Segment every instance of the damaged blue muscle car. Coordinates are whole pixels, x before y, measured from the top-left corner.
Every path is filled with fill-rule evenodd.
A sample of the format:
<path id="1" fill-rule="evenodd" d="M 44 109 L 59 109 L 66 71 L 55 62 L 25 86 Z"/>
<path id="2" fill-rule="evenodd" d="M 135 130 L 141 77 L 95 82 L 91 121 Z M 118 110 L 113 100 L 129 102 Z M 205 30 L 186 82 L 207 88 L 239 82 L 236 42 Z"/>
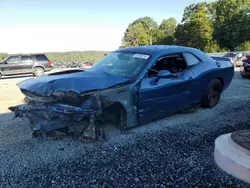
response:
<path id="1" fill-rule="evenodd" d="M 152 45 L 118 49 L 108 54 L 90 68 L 65 71 L 46 75 L 22 81 L 18 85 L 24 95 L 26 100 L 26 104 L 8 108 L 15 112 L 15 117 L 25 117 L 30 120 L 33 132 L 33 136 L 66 134 L 71 135 L 77 138 L 86 138 L 95 139 L 104 135 L 102 128 L 104 121 L 111 121 L 122 130 L 127 128 L 159 119 L 171 114 L 181 111 L 199 107 L 201 105 L 208 108 L 214 107 L 218 102 L 222 93 L 230 84 L 234 75 L 234 69 L 233 64 L 225 60 L 215 60 L 210 57 L 201 51 L 197 49 L 178 46 L 156 46 Z"/>

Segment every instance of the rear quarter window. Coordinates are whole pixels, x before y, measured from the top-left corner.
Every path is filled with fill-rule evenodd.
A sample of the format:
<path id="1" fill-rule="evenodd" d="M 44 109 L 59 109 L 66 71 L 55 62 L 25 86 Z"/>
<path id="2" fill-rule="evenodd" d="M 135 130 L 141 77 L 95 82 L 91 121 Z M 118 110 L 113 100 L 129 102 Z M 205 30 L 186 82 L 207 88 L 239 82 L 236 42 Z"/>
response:
<path id="1" fill-rule="evenodd" d="M 184 56 L 188 65 L 189 66 L 193 66 L 199 63 L 200 63 L 200 61 L 197 57 L 190 53 L 185 53 L 187 52 L 183 53 Z"/>
<path id="2" fill-rule="evenodd" d="M 38 61 L 48 61 L 48 58 L 44 55 L 35 55 L 35 59 Z"/>

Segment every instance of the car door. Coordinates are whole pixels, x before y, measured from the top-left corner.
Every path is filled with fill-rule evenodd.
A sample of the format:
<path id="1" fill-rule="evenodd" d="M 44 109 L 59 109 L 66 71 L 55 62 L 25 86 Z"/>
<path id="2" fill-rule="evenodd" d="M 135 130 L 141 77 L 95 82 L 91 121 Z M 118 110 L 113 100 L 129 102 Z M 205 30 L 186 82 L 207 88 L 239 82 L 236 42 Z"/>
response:
<path id="1" fill-rule="evenodd" d="M 21 74 L 22 73 L 30 73 L 32 72 L 33 64 L 33 59 L 32 61 L 31 56 L 27 55 L 22 55 L 24 56 L 21 56 L 20 64 L 19 65 Z"/>
<path id="2" fill-rule="evenodd" d="M 156 76 L 150 77 L 146 76 L 141 82 L 140 89 L 139 112 L 139 123 L 145 123 L 152 120 L 164 117 L 169 114 L 176 112 L 184 108 L 192 103 L 192 88 L 194 84 L 195 77 L 191 70 L 184 68 L 184 70 L 176 73 L 173 77 L 167 78 L 161 78 L 156 82 Z M 182 56 L 182 63 L 186 63 Z"/>
<path id="3" fill-rule="evenodd" d="M 204 89 L 208 88 L 207 87 L 206 83 L 205 85 L 203 84 L 207 82 L 205 81 L 208 80 L 209 80 L 209 74 L 204 74 L 205 72 L 210 71 L 210 66 L 202 66 L 202 60 L 198 58 L 195 54 L 188 52 L 184 52 L 183 55 L 187 64 L 188 68 L 194 75 L 195 76 L 195 80 L 194 84 L 192 88 L 192 100 L 195 102 L 200 102 L 202 98 L 204 93 Z"/>
<path id="4" fill-rule="evenodd" d="M 18 68 L 19 70 L 19 56 L 12 56 L 8 58 L 1 64 L 1 71 L 3 75 L 12 75 L 17 74 L 19 73 Z"/>

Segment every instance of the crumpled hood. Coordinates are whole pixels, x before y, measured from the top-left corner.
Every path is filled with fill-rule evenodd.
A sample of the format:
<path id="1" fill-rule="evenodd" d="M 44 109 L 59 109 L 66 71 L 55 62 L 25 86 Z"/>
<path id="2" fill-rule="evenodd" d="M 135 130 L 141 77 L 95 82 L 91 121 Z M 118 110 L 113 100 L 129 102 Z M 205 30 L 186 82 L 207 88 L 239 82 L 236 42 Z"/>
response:
<path id="1" fill-rule="evenodd" d="M 128 81 L 128 79 L 116 76 L 100 71 L 79 69 L 77 70 L 72 70 L 59 72 L 25 80 L 17 84 L 20 89 L 25 90 L 29 92 L 43 96 L 51 96 L 55 92 L 74 92 L 79 94 L 89 91 L 101 89 L 105 89 L 116 85 L 124 83 Z"/>

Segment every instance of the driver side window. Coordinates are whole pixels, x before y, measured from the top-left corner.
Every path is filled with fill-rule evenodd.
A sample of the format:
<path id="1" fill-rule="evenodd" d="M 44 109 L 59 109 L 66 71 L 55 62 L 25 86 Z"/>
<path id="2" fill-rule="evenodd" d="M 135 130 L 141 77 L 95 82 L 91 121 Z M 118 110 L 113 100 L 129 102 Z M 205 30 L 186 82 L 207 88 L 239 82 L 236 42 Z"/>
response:
<path id="1" fill-rule="evenodd" d="M 178 73 L 181 72 L 187 68 L 186 62 L 181 54 L 172 54 L 174 55 L 169 55 L 165 57 L 163 57 L 157 60 L 157 61 L 154 65 L 149 71 L 148 73 L 148 77 L 156 77 L 158 72 L 162 70 L 167 70 L 174 74 L 174 73 Z"/>

